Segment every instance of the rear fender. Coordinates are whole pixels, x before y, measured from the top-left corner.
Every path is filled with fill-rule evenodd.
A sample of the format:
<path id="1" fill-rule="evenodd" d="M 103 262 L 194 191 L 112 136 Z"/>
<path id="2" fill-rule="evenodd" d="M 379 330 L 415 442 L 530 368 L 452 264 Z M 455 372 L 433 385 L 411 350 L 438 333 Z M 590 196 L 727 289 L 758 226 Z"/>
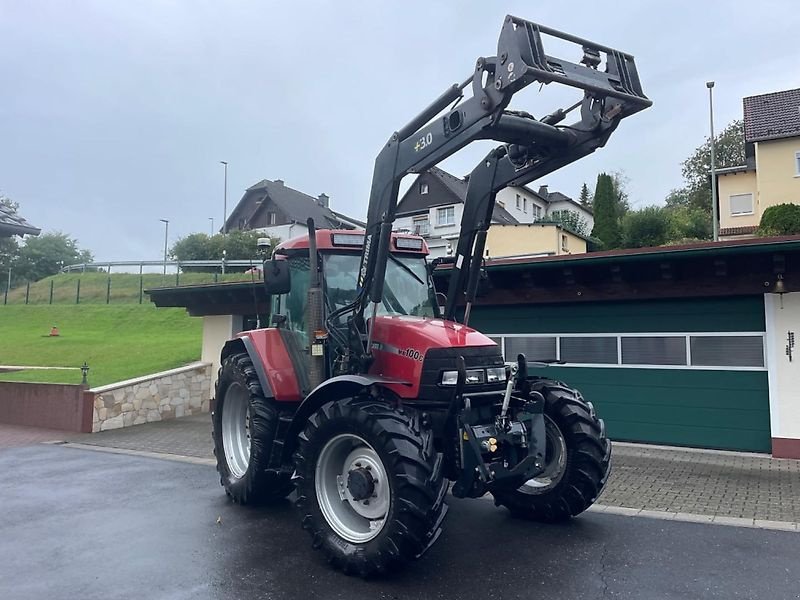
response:
<path id="1" fill-rule="evenodd" d="M 384 390 L 391 396 L 396 396 L 387 386 L 391 384 L 396 385 L 410 385 L 409 382 L 373 375 L 355 375 L 350 374 L 334 377 L 323 382 L 312 391 L 299 406 L 294 416 L 286 435 L 283 450 L 282 465 L 292 465 L 292 457 L 297 445 L 297 438 L 304 429 L 309 417 L 325 404 L 338 400 L 368 393 L 373 386 L 379 389 Z"/>
<path id="2" fill-rule="evenodd" d="M 246 353 L 251 360 L 263 392 L 264 396 L 268 398 L 274 398 L 273 392 L 263 364 L 260 357 L 255 349 L 252 340 L 246 337 L 240 337 L 229 340 L 225 344 L 221 352 L 221 363 L 228 357 L 233 354 Z"/>

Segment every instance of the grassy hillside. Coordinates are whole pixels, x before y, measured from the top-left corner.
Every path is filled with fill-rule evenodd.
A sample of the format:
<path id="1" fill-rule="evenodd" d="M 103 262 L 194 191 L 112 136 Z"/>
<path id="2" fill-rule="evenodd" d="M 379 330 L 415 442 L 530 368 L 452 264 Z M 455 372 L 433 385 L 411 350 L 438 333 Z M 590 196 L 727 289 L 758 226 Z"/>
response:
<path id="1" fill-rule="evenodd" d="M 202 319 L 189 317 L 183 308 L 165 309 L 146 304 L 90 305 L 0 306 L 0 365 L 62 366 L 79 367 L 85 360 L 90 367 L 89 382 L 93 387 L 182 365 L 200 358 L 202 334 Z M 81 371 L 49 371 L 0 372 L 0 380 L 35 381 L 69 383 L 80 383 Z M 60 329 L 60 337 L 48 337 L 53 325 Z"/>
<path id="2" fill-rule="evenodd" d="M 109 298 L 110 303 L 139 303 L 140 275 L 124 273 L 67 273 L 53 276 L 31 283 L 28 298 L 29 304 L 49 304 L 51 283 L 53 288 L 53 304 L 75 304 L 78 290 L 78 281 L 80 281 L 80 304 L 106 304 L 109 278 L 111 282 Z M 176 275 L 144 274 L 141 282 L 144 289 L 176 285 Z M 186 273 L 179 275 L 178 284 L 183 285 L 206 283 L 213 283 L 215 279 L 214 273 Z M 25 304 L 26 286 L 22 285 L 10 291 L 8 295 L 8 305 Z M 234 273 L 216 276 L 218 281 L 250 281 L 253 276 L 243 273 Z M 144 293 L 142 301 L 144 305 L 149 302 L 148 296 Z M 0 306 L 4 298 L 0 294 Z"/>

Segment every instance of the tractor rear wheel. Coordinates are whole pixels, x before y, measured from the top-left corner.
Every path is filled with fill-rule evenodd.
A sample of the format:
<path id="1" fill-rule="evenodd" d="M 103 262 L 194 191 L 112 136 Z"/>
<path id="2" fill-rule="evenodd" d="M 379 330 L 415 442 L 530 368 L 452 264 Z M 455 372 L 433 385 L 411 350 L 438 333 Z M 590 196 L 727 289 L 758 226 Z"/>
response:
<path id="1" fill-rule="evenodd" d="M 545 399 L 545 426 L 546 438 L 545 471 L 540 475 L 528 481 L 516 490 L 494 492 L 495 503 L 506 507 L 516 516 L 544 522 L 563 521 L 584 511 L 595 502 L 606 484 L 610 471 L 611 443 L 606 437 L 604 422 L 597 417 L 591 404 L 583 400 L 580 393 L 560 382 L 542 379 L 533 382 L 532 389 L 541 393 Z"/>
<path id="2" fill-rule="evenodd" d="M 311 535 L 313 547 L 323 551 L 332 565 L 346 573 L 365 577 L 377 572 L 384 572 L 411 559 L 417 558 L 438 539 L 447 507 L 444 499 L 448 486 L 443 476 L 441 455 L 435 451 L 432 431 L 424 425 L 420 413 L 410 409 L 395 409 L 377 400 L 348 398 L 325 405 L 310 417 L 295 454 L 297 499 L 303 526 Z"/>
<path id="3" fill-rule="evenodd" d="M 214 450 L 221 482 L 228 496 L 240 504 L 264 502 L 284 498 L 294 489 L 289 477 L 268 468 L 280 417 L 279 409 L 274 401 L 265 397 L 251 360 L 246 353 L 231 355 L 224 360 L 219 371 L 216 393 L 215 409 L 212 415 Z"/>

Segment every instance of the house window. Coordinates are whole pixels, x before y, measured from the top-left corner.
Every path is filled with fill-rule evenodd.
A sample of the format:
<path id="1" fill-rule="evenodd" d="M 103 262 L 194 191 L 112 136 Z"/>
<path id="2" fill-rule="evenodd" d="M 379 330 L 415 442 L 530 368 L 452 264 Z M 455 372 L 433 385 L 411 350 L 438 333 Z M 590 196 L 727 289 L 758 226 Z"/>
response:
<path id="1" fill-rule="evenodd" d="M 521 210 L 522 208 L 522 199 L 520 195 L 518 193 L 516 196 L 516 208 L 517 210 Z"/>
<path id="2" fill-rule="evenodd" d="M 417 235 L 425 236 L 429 234 L 430 225 L 427 216 L 422 218 L 413 218 L 413 233 Z"/>
<path id="3" fill-rule="evenodd" d="M 532 210 L 535 221 L 536 220 L 540 219 L 541 217 L 542 208 L 536 204 L 532 204 Z"/>
<path id="4" fill-rule="evenodd" d="M 800 151 L 795 152 L 795 160 L 796 176 L 800 177 Z"/>
<path id="5" fill-rule="evenodd" d="M 429 187 L 427 183 L 420 183 L 420 195 L 424 195 L 429 193 Z"/>
<path id="6" fill-rule="evenodd" d="M 437 218 L 436 222 L 437 226 L 451 225 L 455 224 L 455 206 L 447 206 L 449 207 L 437 208 Z"/>
<path id="7" fill-rule="evenodd" d="M 274 212 L 268 212 L 267 215 L 267 224 L 270 225 L 275 225 L 276 223 L 276 213 Z"/>
<path id="8" fill-rule="evenodd" d="M 523 198 L 523 212 L 526 213 L 528 212 L 528 202 L 527 198 Z"/>
<path id="9" fill-rule="evenodd" d="M 730 213 L 732 216 L 753 214 L 753 196 L 752 192 L 747 194 L 742 194 L 732 195 L 729 197 L 730 203 Z"/>
<path id="10" fill-rule="evenodd" d="M 568 236 L 565 234 L 561 234 L 561 250 L 564 251 L 568 251 Z"/>

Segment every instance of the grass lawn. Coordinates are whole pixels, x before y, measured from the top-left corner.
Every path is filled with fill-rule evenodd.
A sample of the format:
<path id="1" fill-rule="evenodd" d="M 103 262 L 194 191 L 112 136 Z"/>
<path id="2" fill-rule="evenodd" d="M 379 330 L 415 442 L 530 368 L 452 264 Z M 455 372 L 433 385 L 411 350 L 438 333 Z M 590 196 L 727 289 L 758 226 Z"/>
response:
<path id="1" fill-rule="evenodd" d="M 203 320 L 191 317 L 181 308 L 160 308 L 147 304 L 76 305 L 56 305 L 0 306 L 0 365 L 79 367 L 86 361 L 90 367 L 89 384 L 94 387 L 179 366 L 200 359 Z M 0 373 L 0 380 L 30 381 L 64 383 L 81 383 L 81 371 L 38 370 Z M 52 325 L 59 327 L 60 337 L 48 337 Z"/>

